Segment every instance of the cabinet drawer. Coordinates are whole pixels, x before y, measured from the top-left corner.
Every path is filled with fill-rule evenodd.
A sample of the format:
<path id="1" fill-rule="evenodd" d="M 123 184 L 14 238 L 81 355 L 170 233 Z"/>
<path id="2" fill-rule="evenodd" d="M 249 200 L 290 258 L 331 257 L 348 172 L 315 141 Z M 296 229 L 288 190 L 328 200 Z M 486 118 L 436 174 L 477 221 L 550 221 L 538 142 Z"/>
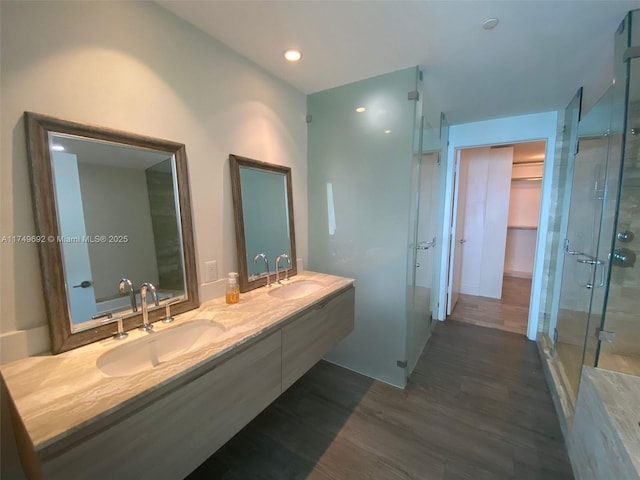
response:
<path id="1" fill-rule="evenodd" d="M 319 304 L 282 329 L 282 387 L 284 391 L 305 373 L 348 334 L 354 329 L 354 301 L 355 289 L 352 287 L 336 296 Z"/>

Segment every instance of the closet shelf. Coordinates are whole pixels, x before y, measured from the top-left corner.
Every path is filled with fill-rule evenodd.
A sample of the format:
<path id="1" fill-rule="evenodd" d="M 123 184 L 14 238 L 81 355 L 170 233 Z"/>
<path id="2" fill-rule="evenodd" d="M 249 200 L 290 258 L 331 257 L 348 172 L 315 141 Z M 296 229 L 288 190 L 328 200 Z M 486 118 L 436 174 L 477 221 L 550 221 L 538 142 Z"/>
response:
<path id="1" fill-rule="evenodd" d="M 509 229 L 528 230 L 537 230 L 537 226 L 533 225 L 508 225 L 507 228 Z"/>
<path id="2" fill-rule="evenodd" d="M 544 160 L 539 161 L 521 162 L 513 162 L 513 166 L 515 167 L 520 166 L 529 166 L 542 165 L 544 164 Z"/>
<path id="3" fill-rule="evenodd" d="M 511 179 L 512 182 L 521 181 L 541 181 L 543 177 L 541 176 L 533 176 L 529 177 L 515 177 Z"/>

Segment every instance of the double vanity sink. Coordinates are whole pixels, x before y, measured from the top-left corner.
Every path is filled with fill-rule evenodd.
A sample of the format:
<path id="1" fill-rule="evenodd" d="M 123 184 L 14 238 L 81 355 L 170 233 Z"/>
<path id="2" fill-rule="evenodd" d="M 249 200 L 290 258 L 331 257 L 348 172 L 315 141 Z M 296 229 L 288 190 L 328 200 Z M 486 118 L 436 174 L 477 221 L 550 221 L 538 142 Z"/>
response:
<path id="1" fill-rule="evenodd" d="M 107 376 L 114 377 L 129 376 L 155 368 L 162 364 L 178 359 L 182 356 L 208 347 L 225 332 L 225 328 L 222 324 L 212 320 L 196 319 L 132 341 L 107 351 L 97 359 L 96 364 L 99 370 Z M 268 294 L 273 297 L 285 300 L 295 300 L 304 298 L 324 288 L 323 284 L 316 280 L 303 279 L 272 287 L 268 290 Z"/>
<path id="2" fill-rule="evenodd" d="M 125 340 L 106 339 L 61 354 L 27 358 L 1 366 L 1 370 L 11 401 L 14 426 L 23 464 L 29 478 L 133 478 L 183 478 L 236 433 L 310 368 L 353 329 L 354 289 L 352 279 L 304 271 L 284 284 L 243 293 L 239 304 L 226 305 L 223 297 L 203 304 L 198 309 L 178 315 L 172 324 L 156 322 L 152 334 L 132 329 Z"/>

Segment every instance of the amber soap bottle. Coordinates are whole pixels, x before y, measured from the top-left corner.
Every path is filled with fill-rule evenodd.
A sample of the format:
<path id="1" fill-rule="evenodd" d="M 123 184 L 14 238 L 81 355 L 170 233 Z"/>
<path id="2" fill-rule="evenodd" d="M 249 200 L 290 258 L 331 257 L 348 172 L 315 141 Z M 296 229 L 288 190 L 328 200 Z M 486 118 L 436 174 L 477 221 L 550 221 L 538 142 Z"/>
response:
<path id="1" fill-rule="evenodd" d="M 226 290 L 226 304 L 234 304 L 239 302 L 240 293 L 238 283 L 238 273 L 234 272 L 229 272 L 228 277 L 228 282 Z"/>

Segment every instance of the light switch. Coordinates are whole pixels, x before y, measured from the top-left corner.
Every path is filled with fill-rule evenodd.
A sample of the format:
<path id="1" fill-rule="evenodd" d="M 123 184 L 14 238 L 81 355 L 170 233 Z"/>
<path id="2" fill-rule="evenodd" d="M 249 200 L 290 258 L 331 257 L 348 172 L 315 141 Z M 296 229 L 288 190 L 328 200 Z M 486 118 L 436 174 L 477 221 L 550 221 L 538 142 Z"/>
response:
<path id="1" fill-rule="evenodd" d="M 218 280 L 217 265 L 217 261 L 209 261 L 205 262 L 204 277 L 204 282 L 207 283 L 213 282 Z"/>

